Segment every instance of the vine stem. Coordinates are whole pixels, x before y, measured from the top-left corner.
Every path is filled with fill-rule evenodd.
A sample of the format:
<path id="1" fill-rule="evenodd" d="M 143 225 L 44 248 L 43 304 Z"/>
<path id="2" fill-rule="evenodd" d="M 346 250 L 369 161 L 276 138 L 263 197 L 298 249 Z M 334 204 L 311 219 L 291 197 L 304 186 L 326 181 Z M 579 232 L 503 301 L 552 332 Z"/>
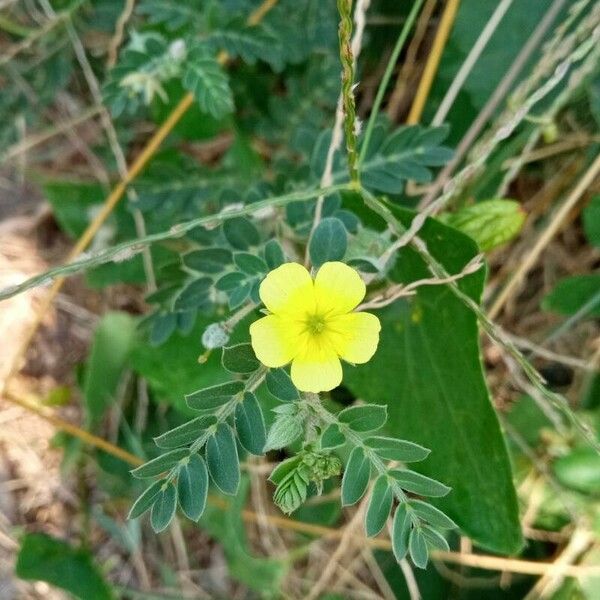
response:
<path id="1" fill-rule="evenodd" d="M 416 0 L 413 5 L 404 25 L 399 35 L 387 65 L 378 89 L 369 118 L 361 146 L 360 154 L 358 160 L 358 168 L 362 163 L 367 153 L 374 126 L 388 85 L 390 80 L 399 55 L 404 45 L 424 0 Z"/>

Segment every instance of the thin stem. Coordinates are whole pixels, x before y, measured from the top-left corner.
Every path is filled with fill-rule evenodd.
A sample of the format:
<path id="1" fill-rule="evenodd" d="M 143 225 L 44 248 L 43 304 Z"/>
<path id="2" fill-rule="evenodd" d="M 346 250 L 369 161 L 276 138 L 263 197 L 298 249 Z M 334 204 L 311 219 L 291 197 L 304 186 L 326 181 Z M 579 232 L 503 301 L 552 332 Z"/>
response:
<path id="1" fill-rule="evenodd" d="M 390 80 L 399 55 L 404 45 L 424 0 L 416 0 L 403 26 L 389 60 L 385 71 L 377 92 L 365 132 L 358 161 L 359 168 L 365 158 L 374 127 L 383 99 L 384 95 Z"/>
<path id="2" fill-rule="evenodd" d="M 239 209 L 202 217 L 176 225 L 166 231 L 149 235 L 145 237 L 121 243 L 91 255 L 83 255 L 78 259 L 30 278 L 19 284 L 0 290 L 0 300 L 4 300 L 34 287 L 45 284 L 56 278 L 52 290 L 68 276 L 111 261 L 117 262 L 128 260 L 143 250 L 143 248 L 153 243 L 182 237 L 186 233 L 199 226 L 206 226 L 217 225 L 231 218 L 252 214 L 266 207 L 283 206 L 295 201 L 308 200 L 317 197 L 321 194 L 329 194 L 348 189 L 348 184 L 331 186 L 328 188 L 297 192 L 267 199 L 247 205 Z"/>
<path id="3" fill-rule="evenodd" d="M 357 162 L 358 158 L 357 147 L 357 133 L 355 99 L 353 91 L 354 79 L 354 61 L 351 43 L 352 27 L 352 0 L 338 0 L 338 10 L 340 15 L 339 34 L 339 42 L 340 58 L 342 65 L 342 102 L 344 113 L 344 129 L 346 141 L 349 174 L 351 182 L 355 188 L 359 188 L 359 175 Z"/>

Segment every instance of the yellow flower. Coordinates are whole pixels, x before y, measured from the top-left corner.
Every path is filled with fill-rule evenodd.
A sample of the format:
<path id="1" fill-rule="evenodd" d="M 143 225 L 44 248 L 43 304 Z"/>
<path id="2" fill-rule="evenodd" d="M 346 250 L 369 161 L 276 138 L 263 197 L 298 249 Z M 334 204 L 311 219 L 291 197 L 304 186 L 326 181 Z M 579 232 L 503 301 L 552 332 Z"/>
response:
<path id="1" fill-rule="evenodd" d="M 341 262 L 327 262 L 321 266 L 314 280 L 305 267 L 297 263 L 285 263 L 269 273 L 260 285 L 260 297 L 270 314 L 252 323 L 250 330 L 253 348 L 258 359 L 266 366 L 272 368 L 281 367 L 291 362 L 291 377 L 294 384 L 300 391 L 313 392 L 328 391 L 341 384 L 342 372 L 340 358 L 350 363 L 364 363 L 371 359 L 377 348 L 379 339 L 380 321 L 375 315 L 364 312 L 352 312 L 363 299 L 366 292 L 365 284 L 355 270 Z"/>

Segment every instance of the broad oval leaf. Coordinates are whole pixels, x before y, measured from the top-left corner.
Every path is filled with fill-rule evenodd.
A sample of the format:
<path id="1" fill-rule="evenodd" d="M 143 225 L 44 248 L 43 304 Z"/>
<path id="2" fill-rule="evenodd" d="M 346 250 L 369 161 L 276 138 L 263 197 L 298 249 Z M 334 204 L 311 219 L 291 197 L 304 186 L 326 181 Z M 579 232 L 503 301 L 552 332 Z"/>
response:
<path id="1" fill-rule="evenodd" d="M 259 403 L 254 393 L 246 392 L 243 402 L 237 405 L 235 413 L 235 423 L 237 436 L 242 446 L 250 453 L 256 455 L 263 455 L 266 442 L 266 428 L 263 413 Z"/>
<path id="2" fill-rule="evenodd" d="M 261 275 L 268 272 L 268 266 L 261 257 L 247 252 L 238 252 L 233 255 L 235 265 L 240 269 L 240 270 L 248 275 Z"/>
<path id="3" fill-rule="evenodd" d="M 201 456 L 196 453 L 191 455 L 188 461 L 182 464 L 179 470 L 177 485 L 179 505 L 186 516 L 193 521 L 197 521 L 203 513 L 206 505 L 208 486 L 208 472 L 205 462 Z"/>
<path id="4" fill-rule="evenodd" d="M 384 526 L 389 516 L 392 506 L 394 496 L 393 491 L 385 475 L 380 475 L 374 484 L 369 503 L 365 516 L 365 531 L 368 537 L 377 535 Z"/>
<path id="5" fill-rule="evenodd" d="M 321 221 L 312 234 L 309 244 L 309 253 L 312 265 L 316 268 L 329 261 L 337 261 L 342 260 L 346 252 L 347 246 L 347 233 L 343 223 L 338 218 L 328 217 Z"/>
<path id="6" fill-rule="evenodd" d="M 225 404 L 235 396 L 243 391 L 245 387 L 244 381 L 232 381 L 202 389 L 186 396 L 186 402 L 189 407 L 196 410 L 214 410 Z"/>
<path id="7" fill-rule="evenodd" d="M 165 482 L 156 496 L 151 511 L 151 526 L 155 533 L 159 533 L 168 527 L 175 514 L 177 502 L 177 491 L 172 482 Z"/>
<path id="8" fill-rule="evenodd" d="M 363 496 L 367 488 L 369 482 L 371 471 L 371 463 L 361 447 L 356 446 L 351 453 L 343 475 L 341 495 L 343 506 L 353 505 Z"/>
<path id="9" fill-rule="evenodd" d="M 240 482 L 240 473 L 238 453 L 233 433 L 229 425 L 225 423 L 221 423 L 213 436 L 209 438 L 206 447 L 206 460 L 210 475 L 215 484 L 223 493 L 232 495 L 236 493 Z"/>
<path id="10" fill-rule="evenodd" d="M 174 307 L 177 310 L 189 310 L 197 308 L 203 305 L 208 301 L 210 289 L 212 285 L 212 280 L 207 277 L 201 277 L 190 282 L 180 293 L 175 300 Z"/>
<path id="11" fill-rule="evenodd" d="M 279 414 L 270 429 L 267 438 L 264 448 L 264 452 L 271 450 L 284 448 L 292 443 L 302 435 L 303 431 L 303 420 L 296 414 Z"/>
<path id="12" fill-rule="evenodd" d="M 151 478 L 159 475 L 171 469 L 181 460 L 188 456 L 188 451 L 182 448 L 171 451 L 161 455 L 132 470 L 130 474 L 139 479 Z"/>
<path id="13" fill-rule="evenodd" d="M 435 504 L 457 522 L 463 532 L 471 537 L 480 545 L 499 553 L 515 553 L 521 548 L 522 536 L 512 472 L 504 439 L 490 399 L 480 360 L 479 335 L 476 316 L 444 286 L 421 286 L 414 297 L 399 301 L 377 313 L 382 325 L 379 348 L 373 359 L 359 368 L 346 370 L 343 383 L 357 396 L 368 402 L 387 404 L 389 413 L 385 435 L 415 442 L 433 450 L 427 460 L 417 466 L 427 476 L 442 479 L 454 491 Z M 429 218 L 418 233 L 434 256 L 450 273 L 458 273 L 479 251 L 474 242 L 463 234 Z M 412 248 L 406 247 L 400 251 L 389 274 L 393 281 L 404 284 L 432 276 L 425 263 Z M 481 270 L 459 281 L 459 287 L 477 303 L 480 299 L 486 273 Z M 411 223 L 414 213 L 389 205 L 390 209 L 406 227 Z"/>
<path id="14" fill-rule="evenodd" d="M 215 285 L 216 289 L 226 292 L 232 292 L 237 289 L 246 282 L 247 278 L 247 274 L 235 271 L 224 275 L 216 281 Z"/>
<path id="15" fill-rule="evenodd" d="M 367 432 L 376 430 L 380 428 L 385 424 L 387 417 L 387 407 L 382 405 L 367 404 L 367 405 L 353 406 L 345 409 L 338 414 L 338 420 L 342 423 L 346 424 L 352 430 L 358 432 Z"/>

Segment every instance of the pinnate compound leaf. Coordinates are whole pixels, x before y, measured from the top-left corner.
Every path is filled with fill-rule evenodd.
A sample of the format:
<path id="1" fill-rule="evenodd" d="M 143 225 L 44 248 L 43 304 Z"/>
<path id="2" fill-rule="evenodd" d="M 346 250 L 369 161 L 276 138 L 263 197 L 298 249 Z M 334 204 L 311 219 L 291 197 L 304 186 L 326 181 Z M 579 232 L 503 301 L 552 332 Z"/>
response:
<path id="1" fill-rule="evenodd" d="M 384 526 L 389 516 L 394 498 L 393 491 L 385 475 L 381 475 L 375 482 L 371 495 L 365 517 L 365 531 L 368 537 L 377 535 Z"/>
<path id="2" fill-rule="evenodd" d="M 380 428 L 385 424 L 387 417 L 387 407 L 382 405 L 367 404 L 367 405 L 353 406 L 345 409 L 338 414 L 338 420 L 346 425 L 355 432 L 367 432 L 376 430 Z"/>
<path id="3" fill-rule="evenodd" d="M 154 532 L 158 533 L 166 529 L 171 522 L 175 514 L 177 503 L 177 490 L 173 483 L 169 482 L 165 482 L 156 496 L 151 511 L 151 525 Z"/>
<path id="4" fill-rule="evenodd" d="M 235 426 L 238 438 L 242 446 L 250 453 L 256 455 L 263 455 L 267 437 L 263 413 L 259 403 L 254 393 L 246 392 L 243 402 L 237 405 L 235 413 Z"/>
<path id="5" fill-rule="evenodd" d="M 176 449 L 161 455 L 132 470 L 130 474 L 139 479 L 151 478 L 159 475 L 171 469 L 180 461 L 188 456 L 187 450 L 183 448 L 179 449 Z"/>
<path id="6" fill-rule="evenodd" d="M 371 471 L 371 463 L 361 447 L 356 446 L 351 453 L 343 475 L 341 496 L 343 506 L 347 506 L 355 504 L 364 494 L 367 488 L 369 482 Z"/>
<path id="7" fill-rule="evenodd" d="M 197 521 L 201 516 L 204 511 L 206 504 L 208 489 L 208 472 L 204 459 L 198 454 L 192 454 L 187 462 L 183 463 L 179 469 L 177 482 L 178 498 L 179 504 L 183 512 L 191 521 Z"/>
<path id="8" fill-rule="evenodd" d="M 234 107 L 232 93 L 230 88 L 227 74 L 211 52 L 201 44 L 195 44 L 189 51 L 185 65 L 182 82 L 185 89 L 192 92 L 202 111 L 207 113 L 218 119 L 232 112 Z"/>
<path id="9" fill-rule="evenodd" d="M 240 381 L 232 381 L 202 389 L 186 396 L 186 402 L 189 407 L 196 410 L 214 410 L 225 404 L 235 396 L 239 394 L 244 390 L 245 386 L 244 382 Z"/>
<path id="10" fill-rule="evenodd" d="M 234 495 L 237 491 L 240 480 L 240 471 L 238 454 L 234 436 L 230 426 L 225 423 L 221 423 L 213 436 L 209 438 L 206 447 L 206 460 L 210 475 L 216 486 L 225 494 Z"/>

